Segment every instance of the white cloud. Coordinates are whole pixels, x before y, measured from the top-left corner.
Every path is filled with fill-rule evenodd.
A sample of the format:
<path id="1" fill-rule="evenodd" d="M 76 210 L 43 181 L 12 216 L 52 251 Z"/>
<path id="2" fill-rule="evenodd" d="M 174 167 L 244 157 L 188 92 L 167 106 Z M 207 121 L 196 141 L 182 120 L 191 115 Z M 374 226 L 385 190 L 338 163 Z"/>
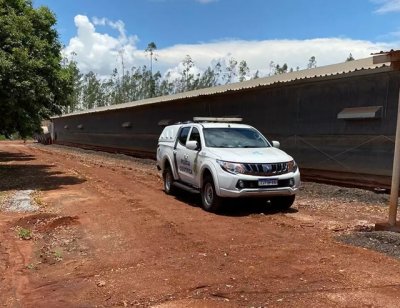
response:
<path id="1" fill-rule="evenodd" d="M 128 62 L 132 62 L 132 55 L 136 50 L 137 36 L 126 36 L 125 27 L 123 21 L 112 22 L 106 19 L 102 19 L 94 18 L 92 23 L 87 16 L 82 15 L 78 15 L 73 19 L 77 28 L 77 35 L 70 40 L 68 45 L 63 51 L 66 56 L 70 56 L 74 54 L 73 58 L 77 61 L 80 69 L 84 72 L 91 70 L 100 74 L 110 74 L 120 61 L 121 50 L 126 56 Z M 96 31 L 95 25 L 108 26 L 118 31 L 118 36 L 115 37 L 105 33 L 101 33 Z"/>
<path id="2" fill-rule="evenodd" d="M 163 74 L 167 71 L 177 72 L 182 69 L 179 63 L 183 60 L 186 55 L 190 55 L 195 64 L 194 70 L 197 72 L 205 69 L 210 65 L 219 61 L 223 63 L 228 61 L 232 57 L 238 61 L 245 60 L 253 73 L 258 69 L 262 75 L 268 74 L 270 69 L 268 64 L 272 61 L 281 65 L 285 63 L 290 67 L 295 67 L 305 68 L 311 56 L 315 56 L 319 66 L 343 62 L 351 52 L 356 59 L 367 57 L 373 52 L 395 48 L 395 44 L 381 43 L 343 38 L 317 38 L 306 40 L 267 40 L 259 41 L 227 40 L 214 42 L 193 44 L 180 44 L 157 50 L 158 61 L 154 63 L 154 70 L 160 70 Z M 139 39 L 135 36 L 130 36 L 126 34 L 124 23 L 120 21 L 115 22 L 104 18 L 94 18 L 92 22 L 86 16 L 78 15 L 74 18 L 77 29 L 77 35 L 71 39 L 64 51 L 66 55 L 76 52 L 74 57 L 78 64 L 81 71 L 85 73 L 91 70 L 100 75 L 109 75 L 116 66 L 121 71 L 121 63 L 123 59 L 125 69 L 149 64 L 149 60 L 144 51 L 137 48 L 136 43 Z M 114 36 L 96 31 L 96 26 L 110 27 L 117 30 L 118 34 Z"/>
<path id="3" fill-rule="evenodd" d="M 394 12 L 400 12 L 400 0 L 372 0 L 372 2 L 378 4 L 379 6 L 377 10 L 375 12 L 379 14 L 382 14 Z"/>
<path id="4" fill-rule="evenodd" d="M 297 68 L 295 67 L 305 68 L 311 56 L 315 56 L 319 66 L 343 62 L 351 52 L 355 58 L 361 58 L 368 57 L 373 52 L 389 49 L 392 47 L 385 44 L 379 44 L 367 41 L 360 41 L 348 39 L 336 38 L 320 38 L 322 39 L 299 40 L 276 40 L 254 41 L 243 41 L 235 40 L 201 44 L 185 45 L 177 45 L 158 51 L 159 55 L 159 64 L 168 67 L 175 65 L 179 61 L 183 58 L 185 54 L 190 54 L 196 65 L 202 68 L 206 68 L 215 59 L 226 59 L 233 57 L 238 61 L 245 60 L 252 71 L 258 70 L 264 75 L 269 73 L 269 64 L 272 60 L 277 64 L 281 64 L 287 63 L 289 67 Z"/>

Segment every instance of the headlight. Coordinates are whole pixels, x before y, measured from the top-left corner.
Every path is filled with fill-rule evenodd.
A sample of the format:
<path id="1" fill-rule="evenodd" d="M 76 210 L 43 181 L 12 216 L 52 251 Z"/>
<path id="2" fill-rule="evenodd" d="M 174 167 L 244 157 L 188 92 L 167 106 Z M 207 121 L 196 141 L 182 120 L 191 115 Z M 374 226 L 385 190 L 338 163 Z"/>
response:
<path id="1" fill-rule="evenodd" d="M 298 167 L 295 161 L 293 160 L 291 161 L 289 161 L 288 164 L 288 172 L 295 172 L 298 168 Z"/>
<path id="2" fill-rule="evenodd" d="M 225 161 L 217 160 L 217 162 L 221 167 L 224 170 L 230 173 L 234 174 L 238 174 L 238 173 L 242 174 L 246 172 L 246 169 L 243 164 L 239 163 L 229 162 Z"/>

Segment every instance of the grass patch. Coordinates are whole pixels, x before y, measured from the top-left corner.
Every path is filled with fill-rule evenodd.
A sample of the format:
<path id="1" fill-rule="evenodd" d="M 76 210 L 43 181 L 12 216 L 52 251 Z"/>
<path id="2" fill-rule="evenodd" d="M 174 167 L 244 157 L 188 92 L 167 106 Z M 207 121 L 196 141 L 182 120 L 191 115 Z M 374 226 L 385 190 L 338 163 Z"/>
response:
<path id="1" fill-rule="evenodd" d="M 63 259 L 61 250 L 56 249 L 56 250 L 53 251 L 53 255 L 55 260 L 58 262 L 62 261 L 62 259 Z"/>
<path id="2" fill-rule="evenodd" d="M 33 196 L 33 200 L 36 205 L 40 207 L 44 207 L 46 206 L 45 202 L 41 199 L 41 193 L 40 191 L 36 191 L 31 195 Z"/>
<path id="3" fill-rule="evenodd" d="M 20 227 L 17 230 L 18 237 L 21 239 L 26 240 L 30 240 L 32 237 L 32 231 L 29 229 L 24 228 Z"/>

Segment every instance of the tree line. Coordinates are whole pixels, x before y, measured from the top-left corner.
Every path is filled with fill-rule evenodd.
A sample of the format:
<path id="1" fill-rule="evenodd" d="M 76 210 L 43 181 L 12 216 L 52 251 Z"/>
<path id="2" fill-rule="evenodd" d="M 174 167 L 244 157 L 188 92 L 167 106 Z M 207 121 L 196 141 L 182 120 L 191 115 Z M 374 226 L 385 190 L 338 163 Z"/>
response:
<path id="1" fill-rule="evenodd" d="M 238 61 L 232 57 L 224 63 L 220 61 L 213 65 L 209 65 L 204 71 L 200 72 L 194 73 L 195 63 L 190 55 L 186 55 L 179 65 L 181 69 L 172 76 L 171 72 L 167 72 L 163 77 L 160 71 L 153 72 L 153 62 L 157 60 L 155 52 L 157 48 L 155 42 L 150 42 L 145 51 L 148 55 L 150 59 L 150 64 L 132 68 L 128 70 L 123 69 L 122 72 L 115 68 L 110 76 L 106 78 L 99 76 L 92 71 L 82 74 L 79 70 L 76 62 L 66 59 L 65 64 L 73 74 L 73 98 L 63 111 L 65 113 L 134 101 L 161 96 L 169 95 L 188 91 L 202 89 L 235 82 L 240 82 L 261 77 L 259 71 L 252 74 L 250 68 L 245 60 Z M 286 62 L 282 65 L 270 62 L 269 69 L 269 75 L 277 75 L 289 72 L 294 72 L 294 68 L 289 68 Z M 308 61 L 307 66 L 309 69 L 317 67 L 316 57 L 312 56 Z M 346 61 L 354 60 L 351 53 Z M 301 69 L 296 66 L 295 71 Z"/>

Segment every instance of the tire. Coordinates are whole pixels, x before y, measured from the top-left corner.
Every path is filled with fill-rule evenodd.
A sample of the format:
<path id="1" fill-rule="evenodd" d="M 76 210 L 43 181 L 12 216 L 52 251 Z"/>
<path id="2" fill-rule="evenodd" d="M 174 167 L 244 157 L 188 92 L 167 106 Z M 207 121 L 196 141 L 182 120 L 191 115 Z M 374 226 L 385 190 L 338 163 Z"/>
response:
<path id="1" fill-rule="evenodd" d="M 164 190 L 166 194 L 171 195 L 175 193 L 175 188 L 173 185 L 174 180 L 172 172 L 169 166 L 164 170 L 163 174 Z"/>
<path id="2" fill-rule="evenodd" d="M 272 206 L 276 208 L 277 209 L 284 211 L 284 210 L 288 210 L 293 204 L 295 200 L 295 195 L 291 195 L 289 196 L 282 196 L 274 197 L 271 201 Z"/>
<path id="3" fill-rule="evenodd" d="M 216 193 L 215 186 L 213 180 L 211 176 L 209 176 L 205 178 L 202 188 L 201 189 L 202 208 L 206 211 L 215 213 L 216 212 L 220 209 L 222 203 L 222 199 Z"/>

